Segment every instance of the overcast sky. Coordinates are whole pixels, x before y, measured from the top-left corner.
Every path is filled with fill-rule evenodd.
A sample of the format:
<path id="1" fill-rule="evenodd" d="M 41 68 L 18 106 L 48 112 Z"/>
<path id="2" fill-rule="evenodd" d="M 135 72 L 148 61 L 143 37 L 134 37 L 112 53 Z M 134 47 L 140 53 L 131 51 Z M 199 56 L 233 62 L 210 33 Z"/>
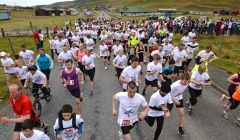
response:
<path id="1" fill-rule="evenodd" d="M 14 5 L 19 6 L 31 6 L 40 5 L 51 4 L 56 2 L 67 1 L 74 1 L 72 0 L 0 0 L 0 4 L 4 4 L 11 5 L 16 6 Z"/>

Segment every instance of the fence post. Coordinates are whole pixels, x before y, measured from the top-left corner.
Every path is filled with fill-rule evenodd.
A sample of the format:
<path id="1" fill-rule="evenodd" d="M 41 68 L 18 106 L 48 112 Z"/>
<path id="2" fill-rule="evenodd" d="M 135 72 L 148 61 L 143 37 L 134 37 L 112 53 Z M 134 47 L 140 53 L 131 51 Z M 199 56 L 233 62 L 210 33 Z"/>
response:
<path id="1" fill-rule="evenodd" d="M 30 20 L 30 26 L 32 29 L 32 22 Z"/>
<path id="2" fill-rule="evenodd" d="M 49 29 L 46 25 L 46 32 L 48 38 L 49 36 Z"/>
<path id="3" fill-rule="evenodd" d="M 3 28 L 1 28 L 2 37 L 5 37 L 5 33 Z"/>

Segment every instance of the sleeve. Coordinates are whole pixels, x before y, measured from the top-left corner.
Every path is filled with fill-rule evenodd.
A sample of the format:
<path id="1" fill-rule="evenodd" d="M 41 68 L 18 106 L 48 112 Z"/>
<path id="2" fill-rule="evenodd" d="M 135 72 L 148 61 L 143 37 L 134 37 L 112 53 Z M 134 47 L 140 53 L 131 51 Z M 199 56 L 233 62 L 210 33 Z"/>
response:
<path id="1" fill-rule="evenodd" d="M 115 64 L 118 58 L 118 56 L 116 56 L 113 60 L 113 61 Z"/>
<path id="2" fill-rule="evenodd" d="M 46 55 L 50 62 L 50 69 L 52 69 L 54 65 L 54 61 L 52 59 L 47 53 Z"/>
<path id="3" fill-rule="evenodd" d="M 141 105 L 144 107 L 146 107 L 148 105 L 145 98 L 141 95 L 140 95 L 142 99 Z"/>
<path id="4" fill-rule="evenodd" d="M 10 63 L 13 64 L 14 64 L 14 62 L 11 58 L 10 60 Z"/>
<path id="5" fill-rule="evenodd" d="M 120 93 L 116 93 L 115 95 L 115 99 L 118 101 L 119 101 L 120 95 Z"/>
<path id="6" fill-rule="evenodd" d="M 28 72 L 26 76 L 26 79 L 30 79 L 30 72 Z"/>
<path id="7" fill-rule="evenodd" d="M 49 136 L 45 135 L 47 134 L 42 133 L 41 138 L 41 140 L 50 140 Z"/>
<path id="8" fill-rule="evenodd" d="M 36 58 L 35 62 L 36 60 L 36 63 L 37 69 L 40 70 L 39 63 L 38 65 L 39 54 Z"/>
<path id="9" fill-rule="evenodd" d="M 198 71 L 196 71 L 192 73 L 191 78 L 195 79 L 196 77 L 196 72 Z"/>
<path id="10" fill-rule="evenodd" d="M 122 71 L 121 76 L 125 77 L 126 75 L 127 68 L 126 70 L 126 68 Z"/>
<path id="11" fill-rule="evenodd" d="M 60 134 L 59 123 L 57 118 L 53 127 L 54 129 L 54 133 L 57 137 L 58 134 Z"/>
<path id="12" fill-rule="evenodd" d="M 164 68 L 160 67 L 158 73 L 161 74 L 162 74 L 163 69 Z"/>

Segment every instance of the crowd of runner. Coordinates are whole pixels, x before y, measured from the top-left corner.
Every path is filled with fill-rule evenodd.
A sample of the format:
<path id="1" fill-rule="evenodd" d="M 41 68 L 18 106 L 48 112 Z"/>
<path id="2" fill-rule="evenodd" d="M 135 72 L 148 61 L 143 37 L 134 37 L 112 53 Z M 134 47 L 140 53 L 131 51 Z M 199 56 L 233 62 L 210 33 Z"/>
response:
<path id="1" fill-rule="evenodd" d="M 89 87 L 89 96 L 94 95 L 95 84 L 96 59 L 100 59 L 105 70 L 107 71 L 109 67 L 115 67 L 116 74 L 111 75 L 117 77 L 119 83 L 122 87 L 122 91 L 115 94 L 112 99 L 112 114 L 118 116 L 118 124 L 120 125 L 119 136 L 126 140 L 131 140 L 130 131 L 139 121 L 146 121 L 149 126 L 153 126 L 155 119 L 157 124 L 154 140 L 159 139 L 165 118 L 169 118 L 174 104 L 178 113 L 178 129 L 177 133 L 181 136 L 185 136 L 184 127 L 184 107 L 186 107 L 190 116 L 193 111 L 193 107 L 198 103 L 198 97 L 202 95 L 203 87 L 212 85 L 208 71 L 208 64 L 218 57 L 212 50 L 212 46 L 206 46 L 206 49 L 200 50 L 197 38 L 198 34 L 215 31 L 218 35 L 218 23 L 213 29 L 209 29 L 213 20 L 199 20 L 191 19 L 184 21 L 163 20 L 159 21 L 139 21 L 105 20 L 98 20 L 75 22 L 75 27 L 63 29 L 55 27 L 49 41 L 49 46 L 44 46 L 42 42 L 43 38 L 41 32 L 34 31 L 34 36 L 36 43 L 38 54 L 35 54 L 33 50 L 28 50 L 26 45 L 22 45 L 19 54 L 14 60 L 8 56 L 6 52 L 1 52 L 0 55 L 10 95 L 10 102 L 16 117 L 14 118 L 4 117 L 0 118 L 2 123 L 16 123 L 13 135 L 13 140 L 42 139 L 49 139 L 48 134 L 49 126 L 37 118 L 34 112 L 31 101 L 28 94 L 23 93 L 22 88 L 27 88 L 30 81 L 33 89 L 37 90 L 41 89 L 44 94 L 49 95 L 49 80 L 52 67 L 58 67 L 55 63 L 59 63 L 59 76 L 63 85 L 75 99 L 77 111 L 73 111 L 72 105 L 65 104 L 59 112 L 55 123 L 53 127 L 55 138 L 59 140 L 79 139 L 83 133 L 83 120 L 80 115 L 84 112 L 82 109 L 83 94 L 82 89 L 83 85 Z M 228 112 L 236 108 L 240 101 L 240 74 L 236 73 L 227 80 L 231 83 L 229 90 L 229 97 L 223 95 L 221 99 L 224 103 L 224 117 L 228 120 Z M 224 30 L 226 25 L 230 35 L 232 34 L 233 22 L 230 28 L 231 20 L 221 20 Z M 178 31 L 182 33 L 182 37 L 177 44 L 173 43 L 174 36 Z M 188 88 L 190 96 L 184 103 L 183 97 L 183 93 Z M 141 76 L 145 76 L 145 82 L 143 86 L 139 84 Z M 35 126 L 44 128 L 44 133 L 38 130 L 34 129 Z M 48 55 L 44 50 L 50 46 L 51 54 Z M 191 72 L 189 69 L 190 63 L 196 63 Z M 148 95 L 151 95 L 149 103 L 144 97 Z M 19 79 L 17 84 L 14 84 L 14 76 Z M 89 85 L 85 85 L 84 81 L 89 78 Z M 147 87 L 151 87 L 154 93 L 150 93 Z M 201 28 L 203 24 L 207 24 L 208 28 Z M 138 110 L 140 106 L 143 106 L 143 111 Z M 119 103 L 119 110 L 116 108 Z M 142 69 L 146 67 L 146 72 Z M 240 118 L 236 119 L 240 122 Z"/>

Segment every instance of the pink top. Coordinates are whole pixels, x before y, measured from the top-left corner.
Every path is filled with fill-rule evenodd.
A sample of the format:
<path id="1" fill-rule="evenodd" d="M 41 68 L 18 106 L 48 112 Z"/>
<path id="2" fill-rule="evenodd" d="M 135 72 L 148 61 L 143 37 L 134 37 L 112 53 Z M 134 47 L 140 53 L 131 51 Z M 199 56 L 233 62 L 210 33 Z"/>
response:
<path id="1" fill-rule="evenodd" d="M 84 49 L 82 52 L 79 50 L 78 49 L 77 58 L 78 62 L 82 62 L 82 59 L 85 54 L 85 53 Z"/>

